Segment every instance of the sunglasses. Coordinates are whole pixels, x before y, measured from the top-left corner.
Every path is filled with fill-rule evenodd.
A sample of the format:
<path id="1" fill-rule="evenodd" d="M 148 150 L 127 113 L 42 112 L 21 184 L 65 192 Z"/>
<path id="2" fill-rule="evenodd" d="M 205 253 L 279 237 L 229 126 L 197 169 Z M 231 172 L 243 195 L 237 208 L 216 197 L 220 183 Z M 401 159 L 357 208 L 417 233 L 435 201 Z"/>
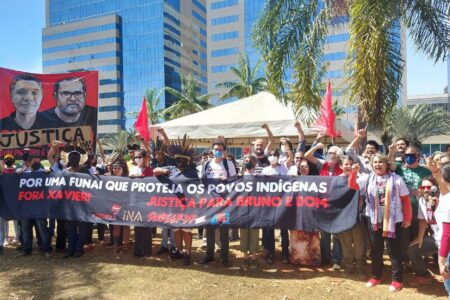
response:
<path id="1" fill-rule="evenodd" d="M 136 156 L 134 157 L 135 159 L 144 158 L 142 156 Z"/>
<path id="2" fill-rule="evenodd" d="M 419 189 L 426 190 L 430 190 L 433 186 L 420 186 Z"/>

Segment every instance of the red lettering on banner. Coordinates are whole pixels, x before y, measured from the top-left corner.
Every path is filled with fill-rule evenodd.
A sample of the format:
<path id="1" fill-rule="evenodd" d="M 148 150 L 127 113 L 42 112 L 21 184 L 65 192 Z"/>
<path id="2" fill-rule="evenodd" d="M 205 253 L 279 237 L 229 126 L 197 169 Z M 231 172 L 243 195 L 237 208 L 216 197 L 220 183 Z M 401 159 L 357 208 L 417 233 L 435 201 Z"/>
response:
<path id="1" fill-rule="evenodd" d="M 308 196 L 305 197 L 301 196 L 297 196 L 296 199 L 296 206 L 299 207 L 305 206 L 307 207 L 314 208 L 312 207 L 318 208 L 322 207 L 324 208 L 328 208 L 328 201 L 326 198 L 322 199 L 318 197 Z"/>
<path id="2" fill-rule="evenodd" d="M 278 196 L 274 196 L 276 197 L 272 197 L 272 206 L 277 207 L 279 207 L 281 205 L 282 201 L 282 199 Z"/>
<path id="3" fill-rule="evenodd" d="M 293 197 L 291 196 L 287 196 L 286 199 L 286 207 L 292 207 L 292 205 Z"/>
<path id="4" fill-rule="evenodd" d="M 20 201 L 23 200 L 27 201 L 42 200 L 44 199 L 44 192 L 42 191 L 20 191 L 18 196 L 18 200 Z"/>
<path id="5" fill-rule="evenodd" d="M 71 201 L 77 202 L 81 202 L 90 203 L 91 199 L 91 193 L 78 191 L 66 191 L 68 190 L 64 191 L 64 198 Z"/>

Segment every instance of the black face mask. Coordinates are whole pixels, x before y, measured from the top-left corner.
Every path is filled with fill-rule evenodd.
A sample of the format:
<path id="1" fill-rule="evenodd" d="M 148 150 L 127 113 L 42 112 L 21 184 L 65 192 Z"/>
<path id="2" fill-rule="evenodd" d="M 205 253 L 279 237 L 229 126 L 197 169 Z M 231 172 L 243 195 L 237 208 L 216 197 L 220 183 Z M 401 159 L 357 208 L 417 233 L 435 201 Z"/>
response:
<path id="1" fill-rule="evenodd" d="M 14 160 L 12 159 L 5 159 L 5 161 L 4 161 L 7 166 L 12 166 L 14 164 Z"/>
<path id="2" fill-rule="evenodd" d="M 38 161 L 37 163 L 34 163 L 31 165 L 31 169 L 35 171 L 39 170 L 41 165 Z"/>
<path id="3" fill-rule="evenodd" d="M 250 170 L 254 168 L 254 164 L 250 162 L 246 163 L 244 165 L 247 170 Z"/>

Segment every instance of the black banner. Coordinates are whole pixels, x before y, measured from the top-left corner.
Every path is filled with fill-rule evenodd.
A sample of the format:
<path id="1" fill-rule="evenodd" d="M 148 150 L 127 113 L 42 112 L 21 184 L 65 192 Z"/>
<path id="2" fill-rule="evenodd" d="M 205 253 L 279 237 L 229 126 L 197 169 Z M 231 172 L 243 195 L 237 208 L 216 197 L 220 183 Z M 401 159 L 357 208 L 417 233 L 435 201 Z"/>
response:
<path id="1" fill-rule="evenodd" d="M 20 175 L 0 175 L 0 216 L 9 219 L 36 218 L 49 218 L 75 220 L 97 223 L 104 223 L 139 226 L 182 227 L 186 228 L 207 225 L 224 225 L 240 228 L 260 228 L 265 227 L 304 230 L 308 231 L 319 230 L 332 233 L 342 232 L 353 227 L 357 218 L 358 192 L 348 188 L 348 178 L 343 176 L 331 177 L 308 176 L 294 177 L 287 176 L 251 177 L 231 181 L 171 179 L 153 177 L 132 179 L 123 177 L 105 176 L 94 176 L 77 173 L 64 173 L 60 175 L 39 173 L 27 173 Z"/>

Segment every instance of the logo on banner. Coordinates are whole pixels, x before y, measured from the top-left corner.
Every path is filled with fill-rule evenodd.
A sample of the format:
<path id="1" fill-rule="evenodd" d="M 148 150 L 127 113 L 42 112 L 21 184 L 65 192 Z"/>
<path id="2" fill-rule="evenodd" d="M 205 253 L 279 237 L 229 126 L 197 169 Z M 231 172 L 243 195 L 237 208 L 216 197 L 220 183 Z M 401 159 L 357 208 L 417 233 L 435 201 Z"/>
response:
<path id="1" fill-rule="evenodd" d="M 114 204 L 111 209 L 111 211 L 112 211 L 114 215 L 118 214 L 121 208 L 121 206 L 117 204 Z"/>
<path id="2" fill-rule="evenodd" d="M 211 220 L 210 223 L 211 225 L 226 224 L 230 224 L 230 222 L 229 213 L 227 212 L 228 213 L 223 213 L 215 214 Z"/>
<path id="3" fill-rule="evenodd" d="M 142 216 L 140 211 L 136 212 L 131 210 L 124 210 L 123 215 L 123 221 L 140 222 L 142 222 Z"/>

